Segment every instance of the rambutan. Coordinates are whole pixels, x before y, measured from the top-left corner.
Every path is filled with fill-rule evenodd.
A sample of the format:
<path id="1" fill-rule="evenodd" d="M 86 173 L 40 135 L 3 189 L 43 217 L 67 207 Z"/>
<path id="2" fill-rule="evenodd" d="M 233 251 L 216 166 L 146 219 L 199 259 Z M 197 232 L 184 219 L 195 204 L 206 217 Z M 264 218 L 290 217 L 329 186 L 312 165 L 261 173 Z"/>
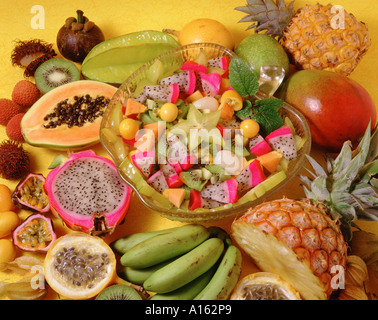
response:
<path id="1" fill-rule="evenodd" d="M 12 93 L 12 100 L 18 104 L 23 107 L 29 107 L 33 105 L 40 97 L 41 95 L 40 91 L 36 85 L 36 84 L 30 81 L 26 80 L 20 80 L 14 87 Z"/>
<path id="2" fill-rule="evenodd" d="M 14 117 L 17 114 L 22 112 L 22 107 L 10 99 L 3 98 L 1 99 L 0 100 L 0 125 L 2 125 L 6 126 L 10 119 Z"/>
<path id="3" fill-rule="evenodd" d="M 22 143 L 12 140 L 4 140 L 0 145 L 0 175 L 5 179 L 12 180 L 16 180 L 21 179 L 27 175 L 31 170 L 31 162 L 28 154 L 23 148 Z"/>
<path id="4" fill-rule="evenodd" d="M 20 123 L 24 114 L 25 113 L 20 113 L 16 115 L 10 120 L 9 121 L 6 127 L 6 133 L 9 139 L 21 142 L 24 142 L 24 139 L 21 130 Z"/>

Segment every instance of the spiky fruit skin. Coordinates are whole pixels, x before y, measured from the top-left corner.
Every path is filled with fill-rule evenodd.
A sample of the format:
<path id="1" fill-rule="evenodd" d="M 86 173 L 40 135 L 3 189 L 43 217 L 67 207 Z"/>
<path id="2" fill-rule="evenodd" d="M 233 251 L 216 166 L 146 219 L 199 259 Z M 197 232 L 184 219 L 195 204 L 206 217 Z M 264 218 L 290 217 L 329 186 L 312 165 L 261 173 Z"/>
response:
<path id="1" fill-rule="evenodd" d="M 336 16 L 332 11 L 332 4 L 324 5 L 317 4 L 315 5 L 307 5 L 299 10 L 292 18 L 289 24 L 283 32 L 283 39 L 282 44 L 291 58 L 294 64 L 302 69 L 314 69 L 331 71 L 343 74 L 347 76 L 354 70 L 362 57 L 367 51 L 371 44 L 368 28 L 363 22 L 359 22 L 354 16 L 344 10 L 344 14 L 345 24 L 343 29 L 336 28 L 332 24 L 332 19 Z"/>
<path id="2" fill-rule="evenodd" d="M 23 148 L 21 143 L 16 141 L 10 140 L 4 140 L 0 145 L 0 176 L 5 179 L 12 180 L 17 180 L 22 178 L 26 176 L 31 170 L 31 161 L 27 152 Z"/>
<path id="3" fill-rule="evenodd" d="M 71 230 L 78 230 L 92 235 L 103 236 L 112 233 L 117 226 L 123 221 L 129 207 L 131 195 L 131 189 L 119 178 L 114 163 L 105 157 L 98 156 L 91 150 L 74 153 L 69 153 L 69 159 L 51 171 L 47 175 L 44 188 L 49 198 L 50 207 L 55 216 L 59 217 Z"/>
<path id="4" fill-rule="evenodd" d="M 343 75 L 332 72 L 320 70 L 302 70 L 292 75 L 285 83 L 281 92 L 281 98 L 301 112 L 306 118 L 309 125 L 313 142 L 329 151 L 336 152 L 340 150 L 344 142 L 349 140 L 355 145 L 364 134 L 367 126 L 371 122 L 373 128 L 377 119 L 377 114 L 375 105 L 370 95 L 363 87 L 353 80 Z"/>
<path id="5" fill-rule="evenodd" d="M 24 142 L 24 139 L 21 130 L 20 124 L 21 120 L 24 115 L 24 113 L 19 113 L 10 119 L 6 127 L 6 133 L 9 139 L 21 142 Z"/>
<path id="6" fill-rule="evenodd" d="M 232 227 L 232 236 L 243 249 L 251 256 L 262 271 L 276 273 L 291 284 L 301 295 L 305 299 L 327 299 L 334 289 L 331 280 L 338 273 L 331 267 L 338 266 L 345 269 L 346 265 L 347 247 L 338 224 L 329 217 L 324 206 L 320 205 L 314 205 L 309 199 L 298 201 L 284 198 L 260 204 L 233 222 Z"/>
<path id="7" fill-rule="evenodd" d="M 6 126 L 10 119 L 14 117 L 16 115 L 22 112 L 22 107 L 10 99 L 3 98 L 1 99 L 0 100 L 0 125 L 2 125 Z"/>
<path id="8" fill-rule="evenodd" d="M 26 80 L 22 80 L 17 83 L 13 89 L 12 94 L 12 100 L 18 104 L 23 107 L 29 107 L 31 106 L 40 98 L 41 94 L 38 88 L 35 84 L 30 81 Z"/>

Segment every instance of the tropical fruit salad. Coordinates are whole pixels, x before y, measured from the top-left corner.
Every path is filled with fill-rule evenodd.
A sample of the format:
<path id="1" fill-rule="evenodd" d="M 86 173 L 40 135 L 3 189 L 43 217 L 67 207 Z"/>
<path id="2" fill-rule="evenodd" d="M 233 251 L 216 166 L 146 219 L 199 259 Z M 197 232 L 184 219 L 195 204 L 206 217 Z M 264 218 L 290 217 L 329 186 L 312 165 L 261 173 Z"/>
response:
<path id="1" fill-rule="evenodd" d="M 110 118 L 116 133 L 122 137 L 122 145 L 116 147 L 119 156 L 123 161 L 120 167 L 141 193 L 149 195 L 164 207 L 174 207 L 187 211 L 215 210 L 254 200 L 284 180 L 290 161 L 295 160 L 306 139 L 297 134 L 289 118 L 282 118 L 279 111 L 284 101 L 275 98 L 257 99 L 255 95 L 259 87 L 258 80 L 244 62 L 237 57 L 223 56 L 208 59 L 203 49 L 196 58 L 182 63 L 168 74 L 162 72 L 159 60 L 151 65 L 156 82 L 152 84 L 144 81 L 136 89 L 133 97 L 128 97 L 123 104 L 115 105 Z M 103 128 L 103 133 L 111 142 L 113 133 L 109 128 Z"/>

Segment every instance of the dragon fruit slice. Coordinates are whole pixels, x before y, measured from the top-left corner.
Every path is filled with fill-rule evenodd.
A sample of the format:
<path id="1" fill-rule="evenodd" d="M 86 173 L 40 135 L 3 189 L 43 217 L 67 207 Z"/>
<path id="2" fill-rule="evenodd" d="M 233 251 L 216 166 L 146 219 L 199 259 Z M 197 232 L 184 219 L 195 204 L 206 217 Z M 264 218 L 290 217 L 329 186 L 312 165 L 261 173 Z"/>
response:
<path id="1" fill-rule="evenodd" d="M 225 56 L 221 56 L 219 57 L 213 58 L 208 60 L 208 66 L 211 67 L 221 68 L 221 69 L 225 70 L 225 73 L 221 75 L 224 78 L 228 77 L 229 71 L 229 67 L 230 61 L 229 57 Z"/>
<path id="2" fill-rule="evenodd" d="M 167 159 L 169 163 L 178 163 L 182 165 L 186 161 L 188 154 L 187 146 L 182 142 L 178 136 L 174 134 L 170 134 L 167 138 Z"/>
<path id="3" fill-rule="evenodd" d="M 163 191 L 169 188 L 165 177 L 162 171 L 160 170 L 159 170 L 150 177 L 147 181 L 147 183 L 157 191 L 161 193 L 165 192 Z"/>
<path id="4" fill-rule="evenodd" d="M 123 221 L 129 207 L 132 190 L 119 177 L 114 163 L 107 158 L 99 156 L 93 150 L 89 150 L 76 153 L 68 153 L 69 159 L 48 173 L 44 186 L 49 199 L 51 211 L 57 216 L 61 218 L 68 228 L 75 230 L 79 230 L 93 235 L 104 236 L 113 232 L 117 225 Z"/>
<path id="5" fill-rule="evenodd" d="M 196 85 L 196 79 L 195 72 L 192 70 L 186 70 L 168 77 L 162 79 L 160 82 L 161 85 L 170 85 L 175 83 L 179 84 L 180 92 L 190 95 L 195 91 Z"/>
<path id="6" fill-rule="evenodd" d="M 192 189 L 190 192 L 189 204 L 189 208 L 190 210 L 194 210 L 199 208 L 210 209 L 216 208 L 224 205 L 225 204 L 215 200 L 203 198 L 200 192 L 196 190 Z"/>
<path id="7" fill-rule="evenodd" d="M 144 95 L 152 99 L 155 99 L 163 102 L 167 102 L 176 103 L 178 99 L 180 91 L 179 85 L 176 83 L 172 83 L 174 84 L 168 84 L 162 85 L 164 84 L 152 85 L 145 85 L 143 88 Z"/>
<path id="8" fill-rule="evenodd" d="M 145 177 L 149 177 L 151 173 L 153 165 L 155 162 L 155 151 L 151 151 L 147 152 L 137 152 L 131 156 L 131 158 L 135 166 L 142 172 Z"/>
<path id="9" fill-rule="evenodd" d="M 183 181 L 180 178 L 174 167 L 171 164 L 167 163 L 165 164 L 160 164 L 160 169 L 163 173 L 166 179 L 169 188 L 177 188 L 183 185 Z"/>
<path id="10" fill-rule="evenodd" d="M 280 150 L 284 158 L 288 160 L 294 160 L 297 156 L 297 152 L 294 138 L 291 130 L 289 126 L 282 126 L 282 127 L 270 133 L 265 139 L 272 147 L 275 150 Z"/>
<path id="11" fill-rule="evenodd" d="M 223 203 L 235 203 L 238 199 L 238 195 L 237 191 L 238 187 L 238 182 L 234 179 L 228 179 L 228 180 L 214 184 L 207 185 L 201 192 L 201 196 L 204 198 L 211 199 Z"/>
<path id="12" fill-rule="evenodd" d="M 218 73 L 210 73 L 204 74 L 206 73 L 200 73 L 202 88 L 204 92 L 207 96 L 211 96 L 213 97 L 219 94 L 219 91 L 221 86 L 222 78 L 220 74 Z"/>
<path id="13" fill-rule="evenodd" d="M 230 120 L 224 120 L 221 122 L 217 124 L 217 128 L 219 129 L 221 134 L 223 138 L 228 139 L 232 138 L 235 134 L 235 130 L 240 129 L 240 126 L 241 122 L 234 119 Z"/>
<path id="14" fill-rule="evenodd" d="M 198 73 L 207 73 L 207 67 L 203 65 L 193 61 L 187 61 L 182 65 L 181 65 L 180 69 L 183 70 L 190 70 L 194 71 Z"/>
<path id="15" fill-rule="evenodd" d="M 271 147 L 261 135 L 257 135 L 256 137 L 252 138 L 249 142 L 250 152 L 256 156 L 260 156 L 269 152 L 273 150 L 272 149 Z"/>
<path id="16" fill-rule="evenodd" d="M 238 192 L 241 196 L 242 195 L 246 192 L 266 179 L 265 175 L 264 175 L 262 167 L 259 161 L 258 160 L 254 160 L 245 168 L 244 168 L 242 172 L 236 177 L 236 181 L 238 182 Z"/>

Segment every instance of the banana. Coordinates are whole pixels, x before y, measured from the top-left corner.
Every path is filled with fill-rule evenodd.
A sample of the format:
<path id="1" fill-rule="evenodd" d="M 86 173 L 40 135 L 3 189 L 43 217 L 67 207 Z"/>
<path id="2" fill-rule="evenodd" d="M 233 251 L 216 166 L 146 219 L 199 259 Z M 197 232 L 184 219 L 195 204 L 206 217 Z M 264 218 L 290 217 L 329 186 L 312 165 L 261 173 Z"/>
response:
<path id="1" fill-rule="evenodd" d="M 166 266 L 156 271 L 144 282 L 143 286 L 147 290 L 159 293 L 166 293 L 177 289 L 187 284 L 207 271 L 215 264 L 222 254 L 224 248 L 224 244 L 222 240 L 218 238 L 210 238 L 182 256 L 178 258 Z"/>
<path id="2" fill-rule="evenodd" d="M 173 261 L 175 258 L 160 263 L 147 268 L 139 269 L 133 268 L 126 266 L 123 267 L 117 271 L 118 276 L 123 279 L 134 284 L 141 285 L 143 284 L 146 279 L 156 271 L 161 268 Z"/>
<path id="3" fill-rule="evenodd" d="M 113 250 L 117 253 L 121 255 L 122 255 L 127 251 L 139 243 L 143 241 L 159 234 L 168 233 L 180 228 L 181 227 L 174 227 L 172 228 L 171 228 L 160 230 L 149 232 L 143 232 L 131 234 L 113 241 L 110 245 Z"/>
<path id="4" fill-rule="evenodd" d="M 214 274 L 216 270 L 216 265 L 215 265 L 206 272 L 190 282 L 182 287 L 170 292 L 166 293 L 156 294 L 152 296 L 149 300 L 191 300 L 201 292 L 209 282 Z"/>
<path id="5" fill-rule="evenodd" d="M 229 245 L 214 275 L 210 281 L 207 285 L 193 300 L 224 300 L 228 299 L 234 288 L 237 283 L 239 277 L 241 272 L 241 268 L 242 256 L 240 251 L 237 247 L 233 245 Z"/>
<path id="6" fill-rule="evenodd" d="M 171 232 L 156 235 L 139 243 L 124 253 L 121 258 L 120 261 L 123 266 L 127 266 L 135 268 L 146 268 L 186 253 L 194 248 L 210 237 L 210 233 L 205 227 L 199 224 L 189 224 L 180 227 Z"/>

